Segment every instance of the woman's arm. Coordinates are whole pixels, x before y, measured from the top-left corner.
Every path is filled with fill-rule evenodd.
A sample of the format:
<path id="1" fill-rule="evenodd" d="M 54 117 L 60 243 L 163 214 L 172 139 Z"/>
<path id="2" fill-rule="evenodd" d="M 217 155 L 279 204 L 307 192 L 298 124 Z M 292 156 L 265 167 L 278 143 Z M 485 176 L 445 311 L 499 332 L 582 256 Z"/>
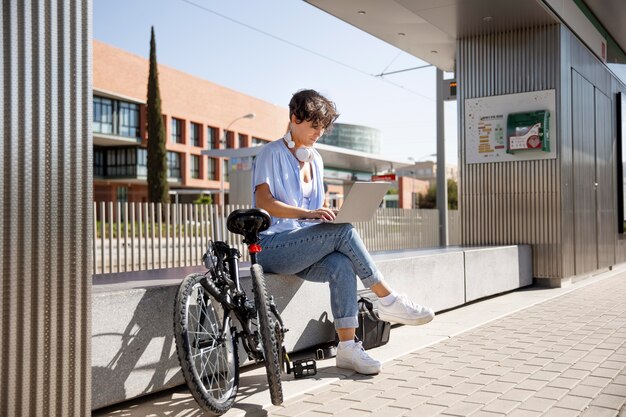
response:
<path id="1" fill-rule="evenodd" d="M 285 218 L 315 218 L 330 221 L 334 220 L 336 216 L 334 212 L 327 208 L 320 208 L 316 210 L 309 210 L 289 205 L 275 199 L 271 193 L 269 185 L 267 183 L 263 183 L 256 186 L 255 193 L 256 206 L 267 211 L 267 212 L 274 217 Z"/>

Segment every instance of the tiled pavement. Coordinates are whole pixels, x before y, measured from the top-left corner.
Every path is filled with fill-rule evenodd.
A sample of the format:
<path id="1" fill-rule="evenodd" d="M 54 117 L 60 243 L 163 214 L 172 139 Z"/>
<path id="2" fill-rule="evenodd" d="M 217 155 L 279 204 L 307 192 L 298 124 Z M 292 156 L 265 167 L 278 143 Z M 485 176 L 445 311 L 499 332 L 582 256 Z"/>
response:
<path id="1" fill-rule="evenodd" d="M 293 399 L 281 407 L 270 407 L 269 415 L 284 416 L 306 415 L 311 416 L 338 415 L 343 417 L 372 415 L 377 417 L 410 416 L 532 417 L 539 416 L 562 417 L 616 417 L 626 402 L 626 274 L 620 274 L 510 315 L 447 340 L 404 356 L 386 364 L 382 373 L 374 378 L 355 377 L 338 381 Z"/>
<path id="2" fill-rule="evenodd" d="M 382 374 L 372 377 L 365 377 L 332 367 L 332 359 L 322 363 L 318 380 L 287 380 L 284 384 L 287 401 L 281 406 L 269 406 L 262 370 L 244 372 L 237 404 L 226 416 L 244 415 L 249 416 L 374 416 L 378 417 L 409 416 L 533 417 L 537 416 L 560 417 L 625 417 L 626 387 L 626 268 L 575 285 L 571 290 L 563 289 L 520 291 L 470 305 L 438 316 L 431 324 L 417 328 L 403 327 L 393 329 L 389 345 L 372 351 L 375 356 L 386 360 Z M 94 413 L 94 416 L 202 416 L 187 391 L 179 389 L 174 391 Z"/>

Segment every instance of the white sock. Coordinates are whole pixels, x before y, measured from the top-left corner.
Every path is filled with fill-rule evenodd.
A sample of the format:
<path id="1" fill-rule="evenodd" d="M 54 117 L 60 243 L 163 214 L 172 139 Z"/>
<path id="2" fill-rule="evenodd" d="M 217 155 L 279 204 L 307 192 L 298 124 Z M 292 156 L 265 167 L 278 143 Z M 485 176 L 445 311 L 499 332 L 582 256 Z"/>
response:
<path id="1" fill-rule="evenodd" d="M 349 340 L 345 341 L 341 341 L 338 343 L 338 347 L 339 349 L 343 349 L 351 346 L 355 344 L 356 342 L 353 340 Z"/>
<path id="2" fill-rule="evenodd" d="M 380 297 L 379 300 L 379 301 L 382 305 L 387 306 L 391 305 L 396 299 L 397 297 L 397 293 L 394 291 L 390 291 L 392 292 L 388 295 L 384 297 Z"/>

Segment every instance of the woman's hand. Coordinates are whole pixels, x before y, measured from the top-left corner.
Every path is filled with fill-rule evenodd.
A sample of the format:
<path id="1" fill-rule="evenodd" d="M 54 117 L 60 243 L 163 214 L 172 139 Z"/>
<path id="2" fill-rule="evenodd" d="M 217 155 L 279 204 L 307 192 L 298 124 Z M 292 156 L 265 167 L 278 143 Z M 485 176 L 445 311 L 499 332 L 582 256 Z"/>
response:
<path id="1" fill-rule="evenodd" d="M 335 220 L 336 216 L 336 214 L 334 210 L 327 208 L 323 207 L 315 210 L 310 210 L 307 217 L 310 218 L 320 219 L 326 221 L 331 221 Z"/>

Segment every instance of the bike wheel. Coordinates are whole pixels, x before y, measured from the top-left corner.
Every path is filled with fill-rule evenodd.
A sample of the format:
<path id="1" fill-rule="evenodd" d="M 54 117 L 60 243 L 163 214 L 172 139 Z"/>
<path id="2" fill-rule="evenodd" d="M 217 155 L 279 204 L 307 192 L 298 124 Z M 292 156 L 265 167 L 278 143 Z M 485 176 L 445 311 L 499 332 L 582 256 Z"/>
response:
<path id="1" fill-rule="evenodd" d="M 238 390 L 239 370 L 237 347 L 230 328 L 230 321 L 221 304 L 210 295 L 202 285 L 201 281 L 208 278 L 201 274 L 191 274 L 184 279 L 177 292 L 174 318 L 174 330 L 177 352 L 183 375 L 190 391 L 199 405 L 205 410 L 215 415 L 221 415 L 231 408 Z"/>
<path id="2" fill-rule="evenodd" d="M 258 317 L 258 329 L 261 339 L 262 346 L 265 357 L 265 365 L 272 404 L 279 405 L 283 403 L 283 395 L 281 381 L 281 365 L 282 359 L 279 355 L 279 351 L 277 347 L 276 334 L 265 283 L 262 266 L 254 264 L 251 268 L 255 301 Z"/>

